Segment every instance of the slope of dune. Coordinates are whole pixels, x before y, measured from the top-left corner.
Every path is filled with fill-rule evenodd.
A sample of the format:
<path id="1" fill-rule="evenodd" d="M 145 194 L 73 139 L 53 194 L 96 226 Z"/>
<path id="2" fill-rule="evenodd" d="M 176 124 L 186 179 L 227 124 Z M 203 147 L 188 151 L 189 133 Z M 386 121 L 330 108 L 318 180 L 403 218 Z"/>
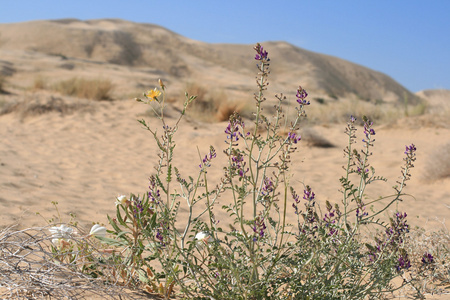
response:
<path id="1" fill-rule="evenodd" d="M 0 53 L 4 56 L 11 51 L 24 56 L 38 53 L 65 59 L 76 63 L 109 64 L 147 69 L 163 74 L 166 80 L 179 80 L 183 81 L 196 80 L 228 90 L 239 90 L 248 91 L 253 86 L 252 71 L 255 63 L 248 59 L 253 53 L 250 45 L 209 44 L 189 39 L 156 25 L 135 23 L 116 19 L 108 19 L 81 21 L 74 19 L 41 21 L 7 24 L 0 24 Z M 269 48 L 272 60 L 277 62 L 273 67 L 275 89 L 284 90 L 295 90 L 298 84 L 308 86 L 310 91 L 322 96 L 330 98 L 354 96 L 367 101 L 402 102 L 406 94 L 412 103 L 417 103 L 420 99 L 386 75 L 338 58 L 308 51 L 284 42 L 265 42 L 266 48 Z"/>

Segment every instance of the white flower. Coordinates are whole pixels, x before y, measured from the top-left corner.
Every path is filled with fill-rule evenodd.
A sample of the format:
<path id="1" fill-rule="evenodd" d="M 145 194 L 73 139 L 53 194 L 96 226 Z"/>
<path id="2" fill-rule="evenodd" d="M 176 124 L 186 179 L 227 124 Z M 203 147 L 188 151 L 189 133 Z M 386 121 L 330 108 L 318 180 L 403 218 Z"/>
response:
<path id="1" fill-rule="evenodd" d="M 203 231 L 196 234 L 195 239 L 196 240 L 200 241 L 206 244 L 207 244 L 213 241 L 213 239 L 208 232 L 204 231 Z"/>
<path id="2" fill-rule="evenodd" d="M 94 236 L 105 237 L 106 235 L 106 230 L 108 230 L 104 227 L 99 225 L 100 224 L 97 224 L 93 225 L 90 231 L 90 236 Z"/>
<path id="3" fill-rule="evenodd" d="M 120 195 L 122 196 L 118 196 L 116 199 L 116 203 L 115 201 L 116 206 L 121 205 L 125 205 L 128 200 L 126 196 L 124 195 Z"/>
<path id="4" fill-rule="evenodd" d="M 52 233 L 52 238 L 55 239 L 70 239 L 72 235 L 74 232 L 73 228 L 63 224 L 58 227 L 52 227 L 48 230 Z"/>

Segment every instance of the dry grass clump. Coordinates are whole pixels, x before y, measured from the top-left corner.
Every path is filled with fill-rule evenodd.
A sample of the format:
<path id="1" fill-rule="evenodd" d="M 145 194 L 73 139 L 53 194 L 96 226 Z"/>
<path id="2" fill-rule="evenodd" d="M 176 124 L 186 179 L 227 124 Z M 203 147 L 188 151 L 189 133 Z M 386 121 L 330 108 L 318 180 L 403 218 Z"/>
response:
<path id="1" fill-rule="evenodd" d="M 205 88 L 196 84 L 187 84 L 186 90 L 189 95 L 196 96 L 198 97 L 193 101 L 187 114 L 193 118 L 202 121 L 208 122 L 225 121 L 229 120 L 229 118 L 235 111 L 241 113 L 244 107 L 243 105 L 236 102 L 230 101 L 228 99 L 224 92 L 210 92 Z"/>
<path id="2" fill-rule="evenodd" d="M 426 166 L 426 170 L 424 174 L 426 180 L 437 180 L 446 178 L 450 177 L 450 143 L 437 147 L 431 155 L 430 153 Z"/>
<path id="3" fill-rule="evenodd" d="M 31 89 L 35 91 L 38 90 L 45 90 L 47 87 L 48 86 L 47 81 L 43 76 L 38 76 L 34 78 L 33 84 Z"/>
<path id="4" fill-rule="evenodd" d="M 92 80 L 74 77 L 70 79 L 61 81 L 57 83 L 53 86 L 53 89 L 63 94 L 71 96 L 75 96 L 79 98 L 83 98 L 97 100 L 111 100 L 111 94 L 113 87 L 112 81 L 105 79 L 94 79 Z"/>
<path id="5" fill-rule="evenodd" d="M 4 93 L 5 92 L 4 88 L 6 81 L 6 80 L 5 76 L 4 76 L 0 74 L 0 93 Z"/>
<path id="6" fill-rule="evenodd" d="M 312 147 L 325 148 L 332 148 L 336 146 L 329 141 L 322 135 L 316 132 L 313 128 L 308 128 L 308 127 L 303 130 L 303 131 L 301 135 L 302 136 L 302 140 L 306 142 L 308 146 Z"/>
<path id="7" fill-rule="evenodd" d="M 68 299 L 111 299 L 138 298 L 122 287 L 115 278 L 114 269 L 107 265 L 108 257 L 99 251 L 85 239 L 74 241 L 80 247 L 67 250 L 65 255 L 71 257 L 70 263 L 64 260 L 52 248 L 52 237 L 48 235 L 48 227 L 30 228 L 22 230 L 16 230 L 9 228 L 0 231 L 0 297 L 11 299 L 39 299 L 43 298 Z"/>
<path id="8" fill-rule="evenodd" d="M 417 228 L 411 231 L 408 238 L 405 243 L 405 248 L 409 254 L 411 261 L 411 267 L 410 271 L 411 275 L 414 279 L 412 285 L 416 291 L 419 291 L 423 294 L 450 294 L 450 232 L 444 227 L 438 231 L 427 231 L 421 228 Z M 433 257 L 432 262 L 425 263 L 422 259 L 426 254 L 429 254 Z"/>
<path id="9" fill-rule="evenodd" d="M 73 102 L 65 101 L 64 99 L 52 96 L 33 95 L 33 96 L 26 99 L 25 101 L 16 103 L 6 103 L 0 107 L 0 116 L 5 114 L 14 113 L 18 114 L 21 119 L 24 119 L 28 117 L 41 115 L 43 114 L 55 112 L 63 115 L 67 115 L 72 113 L 76 111 L 92 111 L 93 107 L 88 103 L 80 101 Z"/>

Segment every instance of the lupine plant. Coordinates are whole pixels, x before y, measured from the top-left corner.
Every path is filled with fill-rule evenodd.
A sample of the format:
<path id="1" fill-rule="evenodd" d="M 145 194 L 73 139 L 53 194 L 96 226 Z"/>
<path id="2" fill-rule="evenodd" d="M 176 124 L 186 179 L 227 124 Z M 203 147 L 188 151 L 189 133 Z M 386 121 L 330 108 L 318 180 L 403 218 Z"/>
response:
<path id="1" fill-rule="evenodd" d="M 306 108 L 310 103 L 306 90 L 299 86 L 296 92 L 295 117 L 287 121 L 283 111 L 288 98 L 283 95 L 275 95 L 275 112 L 271 117 L 264 114 L 265 95 L 268 85 L 270 59 L 266 50 L 258 43 L 254 48 L 257 67 L 257 91 L 254 96 L 255 104 L 254 120 L 244 121 L 237 112 L 231 116 L 223 134 L 226 138 L 224 153 L 227 161 L 221 180 L 213 186 L 208 180 L 208 170 L 216 166 L 217 151 L 212 147 L 200 156 L 196 175 L 186 174 L 175 165 L 173 158 L 176 153 L 175 137 L 186 110 L 195 97 L 187 94 L 180 116 L 173 124 L 168 124 L 164 116 L 166 88 L 163 82 L 137 100 L 149 105 L 161 122 L 161 128 L 152 128 L 143 120 L 139 121 L 155 139 L 159 157 L 154 173 L 149 176 L 149 190 L 142 196 L 118 197 L 116 217 L 109 217 L 112 238 L 99 238 L 104 242 L 121 248 L 119 258 L 126 263 L 128 275 L 145 285 L 147 290 L 160 293 L 167 299 L 177 290 L 182 298 L 201 299 L 378 299 L 400 287 L 391 285 L 393 279 L 401 276 L 410 266 L 408 254 L 402 246 L 409 229 L 405 213 L 395 212 L 391 219 L 383 222 L 384 215 L 393 204 L 403 200 L 403 191 L 415 158 L 416 146 L 407 145 L 400 178 L 391 195 L 374 199 L 366 195 L 366 187 L 376 181 L 387 181 L 375 174 L 375 169 L 369 162 L 375 142 L 373 123 L 366 117 L 362 118 L 364 136 L 361 149 L 357 150 L 356 117 L 350 117 L 345 133 L 348 137 L 348 145 L 344 151 L 345 157 L 344 174 L 341 178 L 341 202 L 333 204 L 326 202 L 323 208 L 315 197 L 320 197 L 309 185 L 303 184 L 303 194 L 291 182 L 291 157 L 301 143 L 301 137 L 298 133 L 301 119 L 306 117 Z M 220 221 L 216 217 L 217 209 L 226 211 L 230 219 Z M 297 224 L 287 224 L 288 214 L 297 215 Z M 370 211 L 367 207 L 377 203 L 383 204 L 378 210 Z M 180 217 L 181 207 L 187 214 Z"/>

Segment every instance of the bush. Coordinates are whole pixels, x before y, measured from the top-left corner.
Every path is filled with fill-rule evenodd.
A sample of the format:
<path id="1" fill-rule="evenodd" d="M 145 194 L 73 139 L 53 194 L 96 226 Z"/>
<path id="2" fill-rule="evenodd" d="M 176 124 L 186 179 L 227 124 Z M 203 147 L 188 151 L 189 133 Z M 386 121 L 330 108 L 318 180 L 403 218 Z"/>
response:
<path id="1" fill-rule="evenodd" d="M 366 194 L 366 187 L 376 181 L 386 181 L 383 177 L 375 176 L 375 169 L 369 164 L 375 133 L 372 122 L 363 116 L 364 134 L 362 149 L 356 150 L 356 118 L 351 117 L 347 125 L 348 145 L 344 151 L 346 158 L 344 176 L 340 179 L 342 186 L 342 201 L 333 205 L 327 202 L 325 208 L 320 208 L 315 199 L 315 193 L 306 183 L 300 195 L 290 183 L 290 158 L 302 138 L 297 134 L 300 120 L 306 116 L 305 109 L 310 104 L 307 93 L 301 86 L 297 90 L 296 117 L 292 120 L 284 120 L 282 105 L 286 98 L 278 94 L 274 117 L 264 116 L 261 107 L 268 84 L 269 66 L 268 54 L 259 43 L 255 48 L 258 73 L 254 127 L 249 132 L 238 113 L 232 114 L 225 130 L 227 147 L 224 152 L 228 159 L 221 182 L 212 186 L 208 179 L 208 171 L 213 165 L 217 154 L 212 146 L 199 162 L 199 172 L 194 176 L 185 174 L 174 165 L 175 134 L 188 106 L 198 100 L 186 93 L 186 100 L 179 119 L 170 127 L 164 119 L 165 87 L 160 80 L 160 86 L 145 94 L 145 99 L 137 99 L 149 105 L 162 122 L 163 134 L 158 136 L 156 129 L 149 127 L 143 119 L 139 121 L 154 138 L 159 150 L 159 160 L 149 181 L 149 191 L 141 196 L 132 195 L 118 199 L 116 218 L 109 217 L 113 238 L 101 238 L 104 242 L 127 249 L 122 259 L 129 267 L 129 276 L 139 278 L 149 291 L 155 291 L 154 280 L 160 282 L 160 291 L 167 299 L 177 285 L 184 297 L 199 299 L 360 299 L 365 298 L 378 299 L 398 288 L 391 285 L 393 279 L 400 278 L 411 265 L 403 241 L 409 230 L 405 213 L 396 212 L 388 222 L 380 220 L 381 213 L 404 196 L 403 191 L 415 159 L 415 145 L 407 146 L 400 179 L 394 189 L 394 195 L 370 200 Z M 387 198 L 389 202 L 376 212 L 369 213 L 366 207 Z M 216 220 L 216 212 L 220 208 L 230 216 L 229 220 Z M 285 222 L 288 213 L 297 214 L 297 223 L 292 226 Z M 379 233 L 373 239 L 363 234 L 369 229 L 378 229 Z M 230 203 L 217 207 L 220 198 L 232 199 Z M 180 210 L 188 211 L 186 219 L 179 216 Z"/>
<path id="2" fill-rule="evenodd" d="M 147 104 L 161 121 L 162 133 L 151 127 L 143 119 L 139 121 L 154 138 L 159 157 L 154 172 L 149 179 L 149 189 L 142 195 L 119 196 L 116 200 L 116 216 L 107 216 L 111 227 L 106 237 L 106 228 L 96 224 L 84 238 L 74 234 L 73 228 L 61 225 L 49 229 L 52 235 L 50 258 L 69 265 L 75 257 L 82 258 L 82 264 L 73 266 L 78 272 L 135 288 L 139 287 L 168 299 L 176 293 L 183 299 L 379 299 L 388 297 L 401 288 L 411 287 L 418 298 L 429 290 L 419 286 L 432 275 L 434 285 L 448 284 L 447 265 L 434 272 L 434 257 L 448 259 L 448 249 L 428 247 L 415 254 L 408 239 L 409 229 L 406 213 L 396 211 L 390 218 L 383 220 L 383 215 L 390 206 L 405 198 L 403 191 L 409 179 L 415 158 L 416 148 L 413 144 L 406 146 L 399 179 L 388 197 L 370 198 L 365 188 L 374 182 L 387 180 L 375 174 L 375 168 L 370 164 L 375 134 L 373 122 L 362 116 L 363 130 L 362 146 L 357 149 L 356 117 L 350 117 L 345 132 L 348 138 L 348 145 L 344 150 L 344 173 L 341 179 L 341 202 L 321 206 L 316 201 L 315 191 L 306 183 L 299 187 L 294 185 L 290 172 L 291 158 L 302 138 L 298 133 L 300 120 L 306 117 L 305 110 L 310 104 L 306 90 L 299 86 L 296 92 L 296 117 L 292 120 L 285 120 L 282 107 L 287 98 L 282 95 L 275 95 L 277 101 L 273 117 L 264 115 L 261 107 L 265 100 L 264 94 L 268 86 L 269 64 L 268 54 L 259 43 L 255 48 L 258 74 L 254 124 L 249 131 L 239 114 L 233 112 L 224 131 L 226 138 L 224 154 L 227 160 L 221 180 L 213 184 L 208 179 L 209 170 L 216 165 L 217 151 L 212 147 L 199 158 L 197 174 L 190 175 L 177 168 L 174 162 L 176 144 L 175 137 L 186 110 L 197 98 L 187 93 L 181 114 L 172 124 L 168 124 L 164 116 L 166 101 L 166 87 L 162 81 L 138 101 Z M 297 221 L 293 225 L 286 223 L 288 213 L 296 216 Z M 219 210 L 230 216 L 227 220 L 217 220 Z M 93 244 L 93 236 L 101 241 L 103 246 Z M 97 256 L 107 250 L 110 256 L 105 257 Z M 376 203 L 379 209 L 366 209 Z M 220 204 L 220 199 L 231 199 Z M 186 216 L 180 216 L 181 211 L 187 212 Z"/>
<path id="3" fill-rule="evenodd" d="M 4 86 L 6 82 L 6 80 L 4 76 L 2 75 L 0 75 L 0 93 L 4 93 L 5 92 L 4 87 Z"/>
<path id="4" fill-rule="evenodd" d="M 54 90 L 66 95 L 75 96 L 79 98 L 83 98 L 97 100 L 111 100 L 111 93 L 113 86 L 110 80 L 103 79 L 99 79 L 91 80 L 79 78 L 72 78 L 67 80 L 61 81 L 54 85 Z"/>
<path id="5" fill-rule="evenodd" d="M 47 80 L 42 76 L 36 76 L 34 79 L 32 89 L 35 90 L 43 90 L 47 88 Z"/>
<path id="6" fill-rule="evenodd" d="M 205 88 L 199 85 L 192 83 L 187 85 L 186 91 L 192 95 L 196 95 L 196 100 L 192 103 L 188 113 L 188 115 L 197 120 L 209 122 L 220 121 L 227 121 L 233 113 L 242 111 L 244 105 L 240 105 L 236 102 L 229 101 L 225 93 L 218 93 L 210 92 Z"/>

